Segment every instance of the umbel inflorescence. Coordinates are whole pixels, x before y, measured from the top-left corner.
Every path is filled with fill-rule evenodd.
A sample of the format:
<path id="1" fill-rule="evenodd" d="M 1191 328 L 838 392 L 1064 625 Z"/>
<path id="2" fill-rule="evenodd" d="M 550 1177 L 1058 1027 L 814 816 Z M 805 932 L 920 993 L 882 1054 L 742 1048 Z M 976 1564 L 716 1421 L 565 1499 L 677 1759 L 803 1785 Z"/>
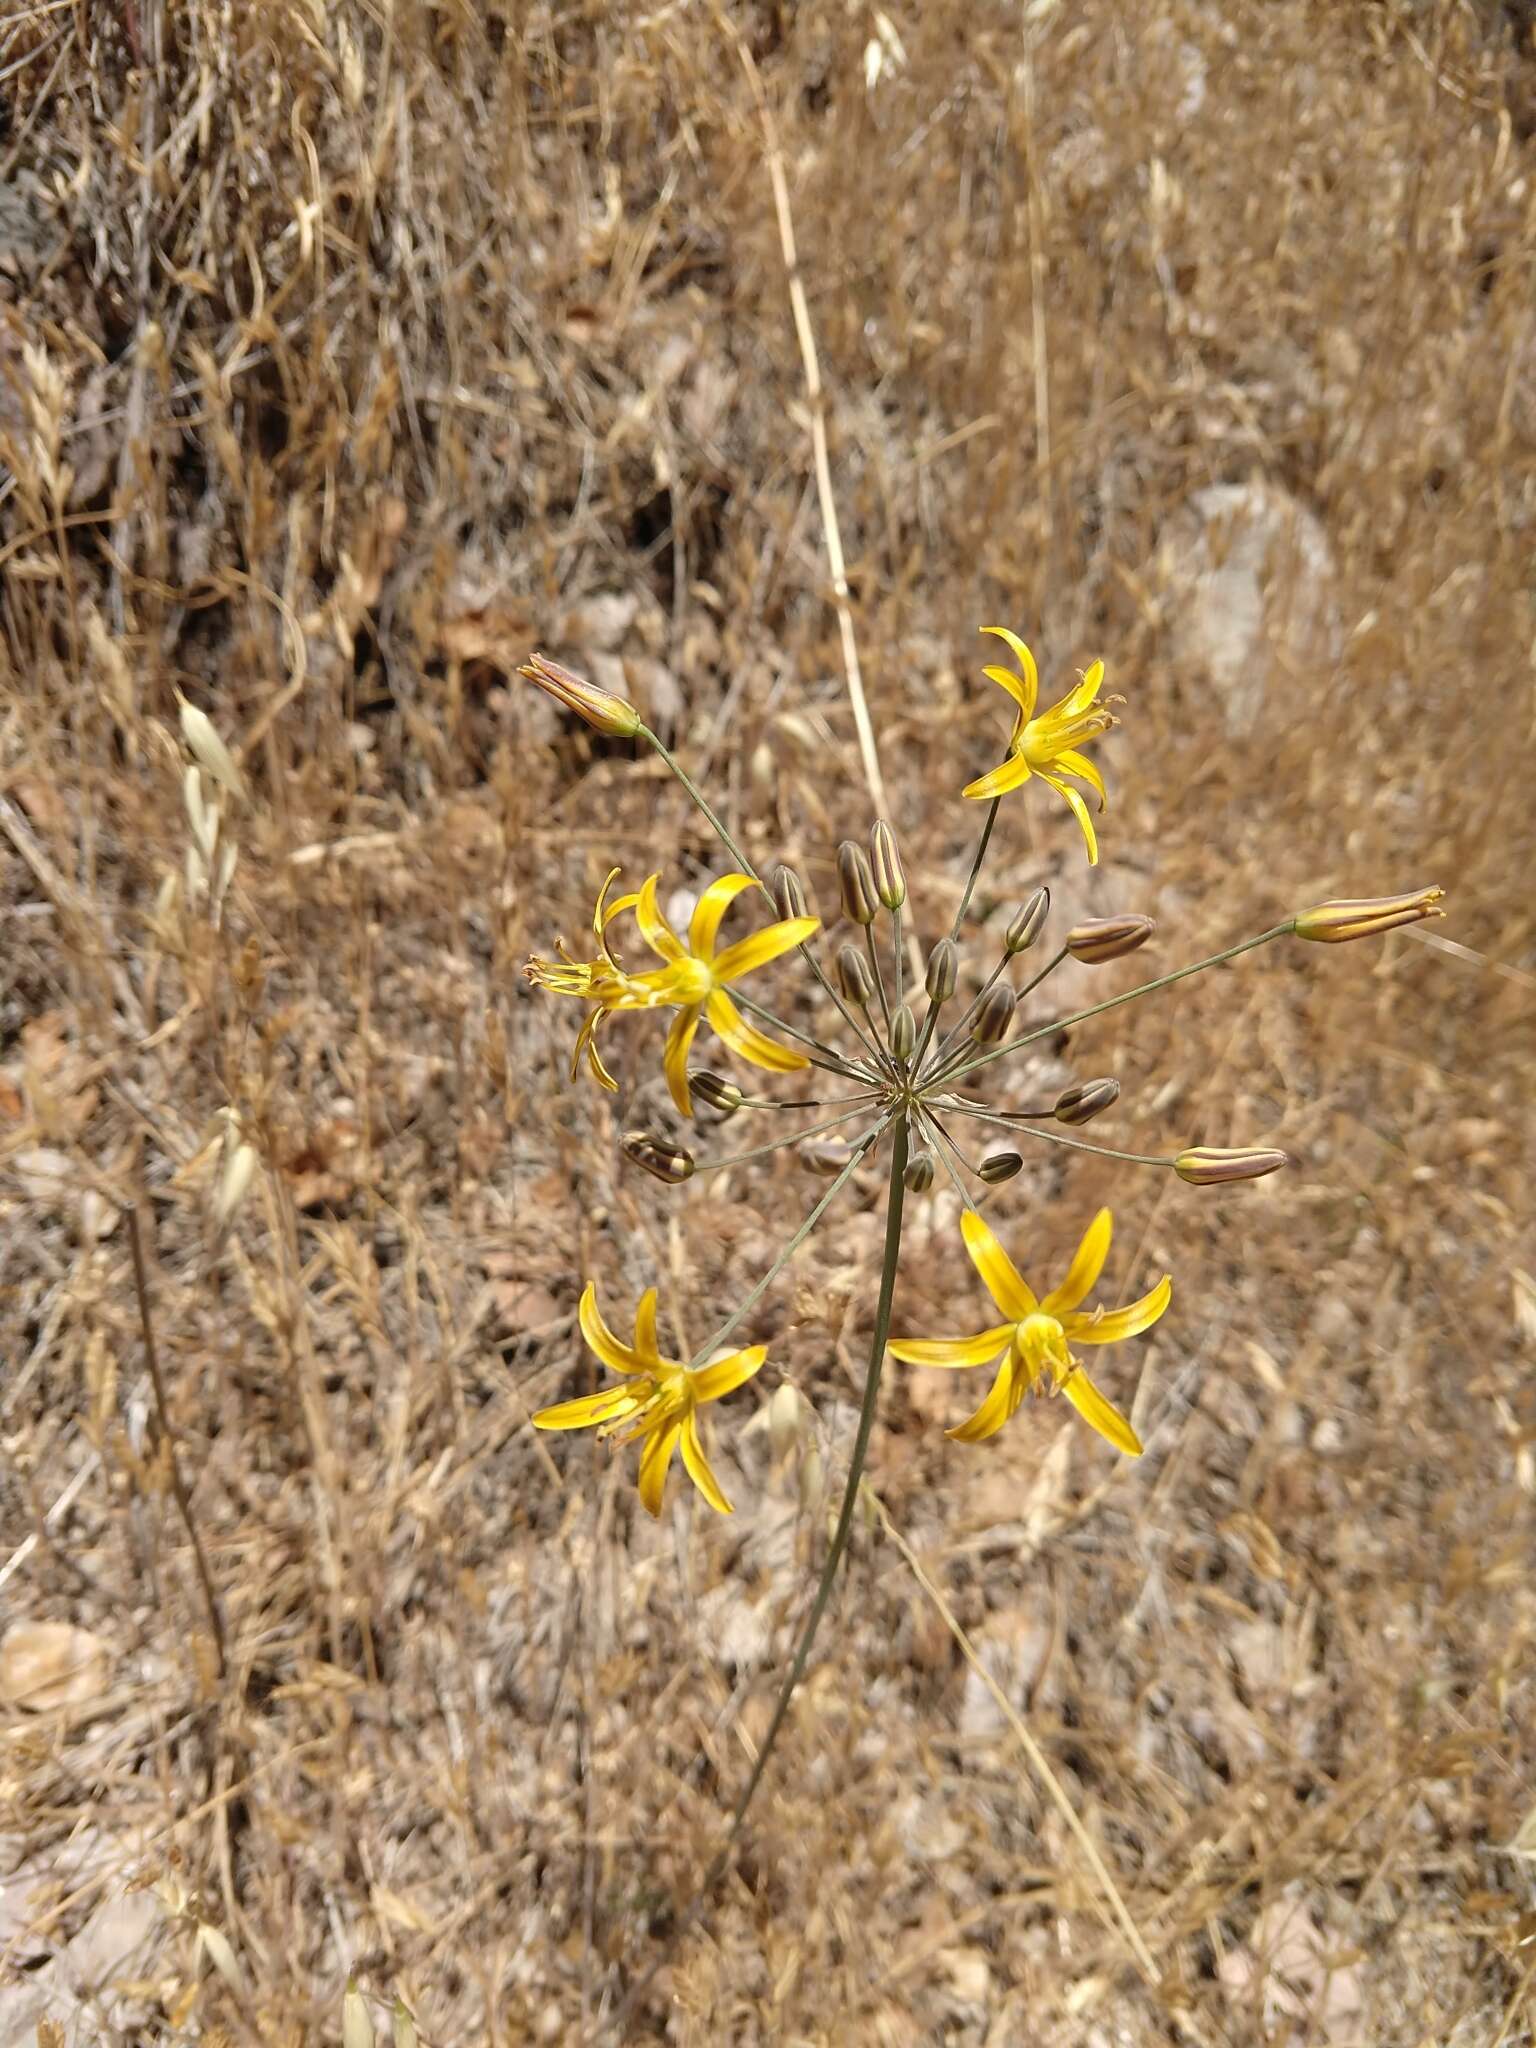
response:
<path id="1" fill-rule="evenodd" d="M 537 653 L 520 673 L 602 732 L 646 743 L 677 778 L 719 838 L 732 867 L 702 891 L 682 932 L 661 909 L 661 874 L 620 895 L 610 871 L 593 910 L 591 958 L 530 959 L 525 970 L 534 985 L 583 1005 L 571 1069 L 614 1091 L 598 1035 L 614 1016 L 647 1011 L 668 1017 L 661 1064 L 678 1113 L 732 1118 L 732 1129 L 797 1127 L 711 1158 L 645 1130 L 622 1137 L 626 1160 L 671 1186 L 789 1148 L 829 1182 L 773 1263 L 689 1361 L 660 1354 L 654 1288 L 639 1301 L 633 1343 L 622 1343 L 602 1320 L 591 1282 L 580 1299 L 580 1330 L 613 1381 L 597 1392 L 541 1410 L 533 1419 L 544 1430 L 588 1427 L 641 1445 L 638 1488 L 644 1508 L 657 1515 L 674 1451 L 711 1508 L 730 1512 L 703 1443 L 697 1410 L 741 1385 L 762 1367 L 769 1347 L 726 1348 L 860 1167 L 888 1149 L 885 1246 L 859 1421 L 828 1554 L 755 1767 L 732 1816 L 732 1838 L 754 1793 L 816 1634 L 850 1531 L 886 1354 L 914 1367 L 993 1371 L 989 1390 L 951 1438 L 975 1444 L 1000 1430 L 1030 1393 L 1061 1396 L 1121 1454 L 1143 1449 L 1128 1419 L 1087 1373 L 1079 1353 L 1131 1339 L 1158 1322 L 1173 1298 L 1170 1276 L 1123 1306 L 1096 1298 L 1113 1231 L 1110 1209 L 1096 1211 L 1065 1273 L 1040 1294 L 980 1212 L 990 1190 L 1020 1172 L 1023 1145 L 1041 1141 L 1209 1186 L 1261 1177 L 1287 1164 L 1275 1148 L 1186 1146 L 1163 1156 L 1126 1153 L 1080 1134 L 1120 1096 L 1115 1077 L 1085 1078 L 1047 1102 L 1011 1103 L 991 1085 L 1007 1081 L 1007 1062 L 1035 1043 L 1281 938 L 1342 942 L 1438 916 L 1439 888 L 1382 898 L 1321 903 L 1225 949 L 1082 1009 L 1021 1021 L 1024 1006 L 1067 958 L 1091 965 L 1121 959 L 1148 943 L 1155 925 L 1137 913 L 1086 919 L 1052 940 L 1049 890 L 1037 888 L 1007 926 L 997 958 L 969 1001 L 961 998 L 960 938 L 1004 801 L 1037 779 L 1072 809 L 1092 865 L 1099 847 L 1081 782 L 1105 809 L 1103 776 L 1083 750 L 1117 723 L 1100 699 L 1104 666 L 1097 661 L 1043 714 L 1031 650 L 1006 627 L 985 627 L 1009 646 L 1019 666 L 985 668 L 1015 703 L 1005 760 L 962 791 L 985 808 L 958 912 L 920 957 L 921 982 L 907 985 L 907 886 L 894 832 L 880 820 L 865 845 L 845 840 L 835 859 L 842 912 L 859 936 L 831 954 L 798 875 L 785 865 L 760 876 L 693 780 L 630 704 Z M 890 1336 L 906 1192 L 927 1190 L 942 1172 L 959 1194 L 962 1243 L 991 1304 L 975 1334 Z M 793 955 L 810 980 L 827 1035 L 790 1022 L 766 1002 L 760 971 Z M 751 1069 L 798 1078 L 793 1095 L 768 1095 L 693 1060 L 703 1026 Z M 750 930 L 744 914 L 757 907 L 775 916 Z"/>

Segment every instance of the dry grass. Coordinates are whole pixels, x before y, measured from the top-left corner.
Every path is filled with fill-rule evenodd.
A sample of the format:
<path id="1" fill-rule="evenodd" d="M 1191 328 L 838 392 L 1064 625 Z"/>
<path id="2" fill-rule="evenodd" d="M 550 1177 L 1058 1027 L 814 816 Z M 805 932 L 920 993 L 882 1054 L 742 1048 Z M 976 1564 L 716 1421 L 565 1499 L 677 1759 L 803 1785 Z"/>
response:
<path id="1" fill-rule="evenodd" d="M 519 984 L 521 956 L 580 926 L 609 859 L 694 879 L 713 853 L 675 789 L 508 679 L 535 643 L 628 690 L 710 780 L 754 856 L 801 859 L 826 904 L 828 842 L 869 822 L 810 460 L 810 421 L 753 90 L 723 19 L 705 8 L 78 2 L 0 24 L 0 1596 L 5 1622 L 72 1622 L 95 1639 L 62 1704 L 0 1728 L 1 2040 L 52 2014 L 81 2042 L 335 2040 L 346 1976 L 411 2003 L 427 2043 L 577 2041 L 614 2011 L 692 1895 L 763 1723 L 820 1537 L 761 1432 L 716 1431 L 738 1516 L 640 1515 L 622 1463 L 527 1429 L 530 1407 L 586 1383 L 572 1310 L 589 1272 L 618 1307 L 657 1275 L 667 1316 L 697 1342 L 805 1203 L 792 1166 L 662 1201 L 615 1165 L 621 1123 L 664 1113 L 647 1041 L 614 1029 L 627 1098 L 564 1085 L 569 1017 Z M 1050 1268 L 1106 1193 L 1121 1222 L 1114 1279 L 1171 1266 L 1176 1311 L 1122 1369 L 1150 1454 L 1126 1467 L 1046 1407 L 977 1452 L 944 1442 L 950 1390 L 893 1372 L 874 1446 L 879 1497 L 1098 1844 L 1161 1976 L 1146 1985 L 1085 1861 L 899 1548 L 867 1531 L 735 1869 L 633 2020 L 636 2041 L 1513 2044 L 1534 2039 L 1532 1030 L 1532 547 L 1536 532 L 1536 58 L 1528 7 L 1482 0 L 1035 5 L 889 5 L 899 46 L 866 84 L 872 11 L 732 6 L 778 124 L 820 368 L 854 628 L 893 812 L 930 933 L 956 900 L 970 827 L 953 793 L 994 758 L 1005 721 L 976 670 L 980 619 L 1019 624 L 1055 678 L 1098 651 L 1124 698 L 1104 864 L 1088 879 L 1064 815 L 1014 808 L 981 910 L 1051 878 L 1063 910 L 1155 909 L 1170 965 L 1317 895 L 1444 881 L 1450 941 L 1269 955 L 1075 1040 L 1069 1071 L 1121 1075 L 1115 1142 L 1280 1141 L 1300 1169 L 1227 1196 L 1071 1166 L 1027 1173 L 998 1204 Z M 1190 636 L 1193 494 L 1248 482 L 1292 494 L 1327 544 L 1285 631 L 1220 690 Z M 809 1394 L 834 1478 L 857 1391 L 880 1230 L 873 1183 L 771 1300 L 774 1361 Z M 236 746 L 249 787 L 222 925 L 160 890 L 185 859 L 177 689 Z M 123 1215 L 140 1205 L 166 1397 L 229 1641 L 223 1678 L 155 1420 Z M 918 1205 L 901 1314 L 915 1328 L 972 1306 L 944 1201 Z M 230 1226 L 213 1213 L 229 1108 L 261 1164 Z"/>

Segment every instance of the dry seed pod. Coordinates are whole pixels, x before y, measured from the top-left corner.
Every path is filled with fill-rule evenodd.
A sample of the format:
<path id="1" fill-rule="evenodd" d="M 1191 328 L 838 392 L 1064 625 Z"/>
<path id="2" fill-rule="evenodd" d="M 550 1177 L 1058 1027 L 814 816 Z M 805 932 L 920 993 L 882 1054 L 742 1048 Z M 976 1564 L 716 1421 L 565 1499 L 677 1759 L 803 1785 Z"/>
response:
<path id="1" fill-rule="evenodd" d="M 770 893 L 781 920 L 792 920 L 810 915 L 804 886 L 797 872 L 786 864 L 781 864 L 774 869 L 770 885 Z"/>
<path id="2" fill-rule="evenodd" d="M 799 1148 L 802 1161 L 811 1171 L 831 1178 L 844 1170 L 853 1158 L 853 1147 L 845 1140 L 838 1138 L 826 1138 L 806 1142 Z"/>
<path id="3" fill-rule="evenodd" d="M 946 937 L 935 944 L 928 958 L 925 981 L 925 991 L 930 1001 L 938 1007 L 953 997 L 957 985 L 959 952 L 955 943 Z"/>
<path id="4" fill-rule="evenodd" d="M 840 843 L 837 855 L 837 866 L 842 905 L 845 915 L 852 921 L 864 927 L 872 924 L 880 907 L 868 858 L 860 846 L 851 840 Z"/>
<path id="5" fill-rule="evenodd" d="M 632 737 L 641 729 L 641 719 L 633 705 L 536 651 L 517 672 L 594 728 L 610 736 Z"/>
<path id="6" fill-rule="evenodd" d="M 871 862 L 876 894 L 887 909 L 895 912 L 906 900 L 907 886 L 896 838 L 890 825 L 882 819 L 874 826 L 871 837 Z"/>
<path id="7" fill-rule="evenodd" d="M 916 1030 L 915 1020 L 909 1007 L 903 1003 L 896 1008 L 891 1017 L 889 1031 L 890 1050 L 897 1060 L 905 1062 L 910 1058 L 915 1048 Z"/>
<path id="8" fill-rule="evenodd" d="M 921 1149 L 911 1154 L 903 1176 L 905 1188 L 912 1193 L 926 1193 L 932 1186 L 935 1176 L 935 1161 L 931 1150 Z"/>
<path id="9" fill-rule="evenodd" d="M 980 1179 L 988 1185 L 999 1185 L 1015 1177 L 1022 1170 L 1023 1158 L 1015 1151 L 1002 1151 L 985 1156 L 980 1162 L 977 1170 Z"/>
<path id="10" fill-rule="evenodd" d="M 1033 946 L 1048 917 L 1050 905 L 1050 892 L 1046 886 L 1036 889 L 1009 926 L 1004 939 L 1005 952 L 1011 957 L 1021 954 Z"/>
<path id="11" fill-rule="evenodd" d="M 1156 923 L 1145 915 L 1123 914 L 1114 917 L 1087 919 L 1074 926 L 1067 936 L 1066 948 L 1073 957 L 1087 964 L 1098 964 L 1118 958 L 1136 950 L 1151 938 Z"/>
<path id="12" fill-rule="evenodd" d="M 704 1102 L 724 1115 L 729 1115 L 741 1107 L 744 1097 L 742 1089 L 727 1078 L 708 1070 L 700 1070 L 690 1074 L 689 1081 L 692 1093 Z"/>
<path id="13" fill-rule="evenodd" d="M 342 2015 L 342 2048 L 374 2048 L 375 2030 L 370 2008 L 354 1983 L 349 1983 L 343 1998 Z"/>
<path id="14" fill-rule="evenodd" d="M 1175 1158 L 1174 1167 L 1180 1178 L 1193 1185 L 1207 1186 L 1260 1178 L 1289 1164 L 1288 1154 L 1276 1148 L 1232 1148 L 1198 1147 L 1184 1150 Z"/>
<path id="15" fill-rule="evenodd" d="M 849 942 L 841 948 L 837 957 L 837 970 L 839 989 L 846 1000 L 861 1007 L 867 1007 L 874 995 L 874 984 L 863 954 Z"/>
<path id="16" fill-rule="evenodd" d="M 1121 1091 L 1119 1082 L 1110 1076 L 1068 1087 L 1058 1098 L 1051 1113 L 1057 1122 L 1070 1126 L 1085 1124 L 1117 1102 Z"/>
<path id="17" fill-rule="evenodd" d="M 801 1437 L 807 1406 L 792 1383 L 784 1380 L 775 1391 L 769 1401 L 768 1424 L 773 1455 L 780 1460 L 787 1457 Z"/>
<path id="18" fill-rule="evenodd" d="M 626 1158 L 659 1180 L 669 1185 L 680 1185 L 692 1177 L 696 1164 L 691 1153 L 644 1131 L 625 1132 L 621 1140 L 621 1150 Z"/>
<path id="19" fill-rule="evenodd" d="M 978 1045 L 991 1047 L 1002 1044 L 1011 1032 L 1016 1006 L 1016 997 L 1011 987 L 1005 983 L 998 983 L 989 989 L 979 1005 L 971 1026 L 971 1036 Z"/>
<path id="20" fill-rule="evenodd" d="M 1297 935 L 1305 939 L 1326 943 L 1340 943 L 1445 915 L 1437 906 L 1444 893 L 1440 887 L 1431 886 L 1419 890 L 1382 898 L 1332 900 L 1299 914 L 1293 923 Z"/>

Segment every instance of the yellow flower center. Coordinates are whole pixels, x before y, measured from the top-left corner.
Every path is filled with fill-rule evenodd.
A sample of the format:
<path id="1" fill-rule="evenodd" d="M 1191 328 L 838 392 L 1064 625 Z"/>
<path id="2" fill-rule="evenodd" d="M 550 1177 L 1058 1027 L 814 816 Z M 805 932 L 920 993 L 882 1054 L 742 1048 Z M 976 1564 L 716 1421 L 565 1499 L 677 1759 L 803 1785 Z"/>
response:
<path id="1" fill-rule="evenodd" d="M 688 955 L 672 964 L 669 970 L 669 999 L 687 1005 L 703 1003 L 716 986 L 713 968 L 707 962 Z"/>
<path id="2" fill-rule="evenodd" d="M 1053 1389 L 1061 1384 L 1072 1370 L 1072 1361 L 1062 1325 L 1057 1319 L 1042 1312 L 1035 1312 L 1017 1324 L 1014 1341 L 1028 1371 L 1032 1386 L 1046 1369 L 1051 1372 Z"/>

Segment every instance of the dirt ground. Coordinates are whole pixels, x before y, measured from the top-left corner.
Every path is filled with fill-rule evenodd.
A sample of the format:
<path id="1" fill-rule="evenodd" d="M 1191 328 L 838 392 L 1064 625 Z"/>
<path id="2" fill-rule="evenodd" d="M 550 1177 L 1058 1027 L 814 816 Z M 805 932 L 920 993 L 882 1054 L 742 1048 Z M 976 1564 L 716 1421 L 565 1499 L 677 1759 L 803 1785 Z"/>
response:
<path id="1" fill-rule="evenodd" d="M 13 0 L 0 11 L 0 2044 L 339 2042 L 408 2042 L 882 2043 L 1508 2048 L 1536 2040 L 1536 1254 L 1530 1226 L 1536 970 L 1536 23 L 1526 0 L 1016 0 L 521 6 L 512 0 Z M 888 1369 L 847 1576 L 729 1871 L 699 1899 L 824 1554 L 864 1372 L 880 1257 L 882 1171 L 868 1167 L 751 1319 L 770 1366 L 708 1418 L 730 1519 L 674 1477 L 659 1522 L 636 1501 L 634 1452 L 530 1428 L 531 1411 L 597 1384 L 574 1315 L 586 1279 L 621 1330 L 651 1283 L 681 1356 L 730 1312 L 822 1188 L 790 1152 L 667 1191 L 620 1159 L 625 1128 L 678 1135 L 650 1019 L 612 1024 L 617 1098 L 567 1074 L 576 1007 L 526 986 L 523 958 L 583 942 L 603 874 L 657 870 L 676 909 L 726 863 L 656 760 L 565 715 L 514 674 L 537 646 L 631 697 L 709 790 L 755 862 L 796 861 L 832 925 L 834 845 L 889 812 L 926 942 L 953 916 L 978 822 L 960 787 L 1001 758 L 1008 723 L 975 629 L 998 620 L 1036 646 L 1047 695 L 1102 656 L 1121 725 L 1095 748 L 1111 791 L 1095 870 L 1064 807 L 1034 786 L 1006 805 L 967 932 L 972 986 L 1023 895 L 1049 881 L 1053 919 L 1145 910 L 1160 927 L 1138 962 L 1063 969 L 1041 1020 L 1262 929 L 1313 899 L 1444 884 L 1446 920 L 1341 949 L 1282 943 L 1041 1045 L 1011 1075 L 1012 1100 L 1111 1073 L 1125 1093 L 1090 1135 L 1125 1150 L 1274 1143 L 1291 1170 L 1224 1190 L 1042 1145 L 987 1212 L 1032 1273 L 1057 1273 L 1098 1205 L 1117 1213 L 1106 1300 L 1176 1276 L 1157 1330 L 1098 1357 L 1148 1449 L 1127 1461 L 1044 1401 L 981 1446 L 944 1437 L 979 1395 L 967 1376 Z M 971 1330 L 979 1298 L 944 1181 L 910 1203 L 898 1328 Z M 861 749 L 813 451 L 821 422 L 884 804 Z M 189 814 L 179 692 L 239 763 Z M 780 168 L 824 393 L 808 386 L 774 190 Z M 793 1443 L 766 1427 L 784 1380 L 810 1404 Z M 788 968 L 762 980 L 804 1022 L 822 1014 Z M 155 1356 L 146 1353 L 132 1247 L 136 1218 Z"/>

